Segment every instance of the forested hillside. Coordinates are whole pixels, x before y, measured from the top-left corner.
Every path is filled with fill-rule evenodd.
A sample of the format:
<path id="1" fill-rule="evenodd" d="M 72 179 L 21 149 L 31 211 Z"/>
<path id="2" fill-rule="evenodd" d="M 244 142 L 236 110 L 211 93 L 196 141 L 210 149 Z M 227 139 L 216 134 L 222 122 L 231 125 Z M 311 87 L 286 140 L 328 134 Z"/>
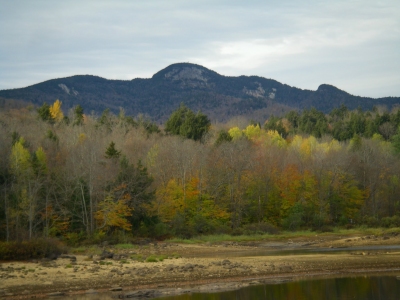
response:
<path id="1" fill-rule="evenodd" d="M 342 104 L 352 110 L 359 107 L 364 110 L 371 110 L 375 106 L 383 105 L 390 109 L 400 103 L 400 97 L 390 97 L 375 99 L 351 95 L 331 85 L 325 84 L 320 85 L 316 91 L 304 90 L 286 85 L 274 80 L 256 76 L 248 76 L 230 77 L 221 75 L 202 66 L 186 63 L 180 63 L 171 65 L 155 74 L 152 78 L 145 79 L 139 78 L 131 80 L 109 80 L 95 76 L 80 75 L 64 78 L 54 79 L 24 88 L 0 91 L 0 97 L 9 100 L 18 100 L 28 102 L 40 107 L 45 101 L 49 104 L 58 99 L 62 101 L 64 112 L 80 104 L 89 115 L 93 112 L 97 116 L 107 109 L 116 114 L 121 107 L 130 115 L 144 114 L 157 123 L 164 123 L 176 107 L 183 103 L 194 111 L 203 111 L 212 121 L 224 122 L 238 116 L 259 121 L 264 120 L 272 115 L 281 116 L 293 109 L 298 110 L 315 108 L 325 113 L 329 112 Z"/>
<path id="2" fill-rule="evenodd" d="M 164 238 L 172 235 L 184 237 L 212 233 L 232 233 L 272 232 L 281 229 L 294 230 L 304 228 L 321 229 L 333 226 L 348 226 L 364 224 L 368 226 L 400 226 L 400 112 L 349 110 L 343 106 L 326 115 L 315 109 L 289 113 L 283 118 L 272 117 L 264 124 L 251 123 L 243 127 L 228 125 L 212 125 L 205 114 L 195 113 L 182 104 L 169 118 L 163 131 L 148 120 L 127 116 L 122 109 L 117 116 L 106 110 L 100 117 L 89 116 L 80 105 L 75 107 L 64 117 L 61 101 L 57 101 L 49 105 L 42 105 L 38 110 L 26 108 L 4 111 L 0 115 L 0 240 L 18 240 L 45 236 L 58 237 L 73 245 L 87 238 L 97 241 L 131 237 L 149 237 Z"/>

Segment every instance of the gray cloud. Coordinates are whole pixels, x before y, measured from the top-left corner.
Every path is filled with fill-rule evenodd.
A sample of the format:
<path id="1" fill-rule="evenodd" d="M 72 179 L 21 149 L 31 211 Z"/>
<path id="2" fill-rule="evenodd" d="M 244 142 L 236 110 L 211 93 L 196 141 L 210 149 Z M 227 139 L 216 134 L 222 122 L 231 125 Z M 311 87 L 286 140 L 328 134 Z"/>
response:
<path id="1" fill-rule="evenodd" d="M 246 1 L 178 1 L 46 1 L 0 0 L 0 89 L 22 87 L 49 79 L 80 74 L 91 74 L 113 79 L 130 79 L 138 77 L 150 77 L 156 72 L 174 62 L 194 62 L 214 70 L 223 75 L 257 75 L 278 80 L 283 83 L 305 89 L 315 89 L 322 83 L 332 84 L 353 94 L 373 97 L 390 96 L 400 96 L 400 4 L 398 0 L 376 1 L 369 0 L 363 1 Z"/>

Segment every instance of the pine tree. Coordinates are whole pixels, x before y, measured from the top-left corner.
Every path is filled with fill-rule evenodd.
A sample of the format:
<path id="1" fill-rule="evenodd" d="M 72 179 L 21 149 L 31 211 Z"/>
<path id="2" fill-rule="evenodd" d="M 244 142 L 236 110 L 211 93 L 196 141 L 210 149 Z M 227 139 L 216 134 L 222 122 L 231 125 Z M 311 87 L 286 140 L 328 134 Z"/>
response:
<path id="1" fill-rule="evenodd" d="M 197 141 L 202 139 L 203 136 L 209 131 L 210 125 L 210 121 L 207 116 L 198 111 L 197 115 L 183 104 L 176 110 L 172 113 L 170 117 L 167 121 L 165 125 L 165 131 L 170 134 L 177 135 Z"/>
<path id="2" fill-rule="evenodd" d="M 39 115 L 40 119 L 44 120 L 42 121 L 46 121 L 50 122 L 52 121 L 52 117 L 50 111 L 50 106 L 45 102 L 37 111 Z"/>
<path id="3" fill-rule="evenodd" d="M 77 105 L 74 110 L 74 114 L 75 118 L 74 125 L 81 125 L 83 124 L 84 116 L 83 118 L 84 112 L 84 111 L 81 105 Z"/>
<path id="4" fill-rule="evenodd" d="M 121 151 L 118 151 L 115 147 L 115 143 L 112 141 L 107 148 L 105 153 L 105 157 L 109 159 L 114 158 L 119 158 L 121 154 Z"/>

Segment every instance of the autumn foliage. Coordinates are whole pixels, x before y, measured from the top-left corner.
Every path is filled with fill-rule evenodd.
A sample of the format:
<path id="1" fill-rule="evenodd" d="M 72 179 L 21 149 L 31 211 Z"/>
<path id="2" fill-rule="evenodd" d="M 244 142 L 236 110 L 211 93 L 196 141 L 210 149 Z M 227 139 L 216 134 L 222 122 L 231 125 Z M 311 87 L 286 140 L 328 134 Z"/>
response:
<path id="1" fill-rule="evenodd" d="M 0 240 L 19 241 L 41 237 L 57 237 L 73 243 L 90 237 L 97 240 L 123 233 L 124 237 L 147 236 L 163 238 L 175 235 L 185 237 L 202 234 L 272 232 L 272 228 L 295 230 L 304 228 L 319 229 L 328 226 L 351 226 L 363 224 L 369 226 L 397 226 L 400 215 L 400 163 L 396 138 L 400 132 L 391 132 L 394 142 L 376 133 L 371 136 L 359 135 L 340 140 L 322 134 L 333 127 L 326 116 L 310 111 L 303 115 L 290 114 L 286 119 L 270 119 L 263 128 L 260 124 L 206 124 L 207 130 L 197 139 L 170 131 L 164 135 L 156 125 L 142 118 L 127 117 L 123 112 L 116 116 L 107 111 L 99 117 L 84 115 L 80 106 L 64 114 L 59 100 L 57 100 L 53 105 L 44 105 L 36 111 L 24 109 L 0 112 L 0 190 L 2 197 L 0 204 Z M 349 122 L 356 122 L 357 113 L 349 114 Z M 306 124 L 305 117 L 316 119 L 315 123 Z M 302 126 L 311 133 L 307 134 L 298 132 Z"/>

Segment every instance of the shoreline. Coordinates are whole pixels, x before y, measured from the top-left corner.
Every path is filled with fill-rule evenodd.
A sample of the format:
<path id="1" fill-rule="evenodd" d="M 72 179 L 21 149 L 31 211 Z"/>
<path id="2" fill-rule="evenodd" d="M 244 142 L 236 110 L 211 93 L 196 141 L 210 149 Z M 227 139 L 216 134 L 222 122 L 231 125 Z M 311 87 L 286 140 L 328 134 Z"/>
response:
<path id="1" fill-rule="evenodd" d="M 92 293 L 109 294 L 122 298 L 126 295 L 148 298 L 199 292 L 216 292 L 239 289 L 246 286 L 258 284 L 275 284 L 283 281 L 327 277 L 337 277 L 370 274 L 392 273 L 396 276 L 400 275 L 400 249 L 388 250 L 384 248 L 374 251 L 349 250 L 348 252 L 326 253 L 318 252 L 319 249 L 336 249 L 344 247 L 356 247 L 400 245 L 399 236 L 389 238 L 373 238 L 353 237 L 344 239 L 330 236 L 315 238 L 311 245 L 309 239 L 300 239 L 285 241 L 262 241 L 255 243 L 236 243 L 228 242 L 211 245 L 204 244 L 196 245 L 162 243 L 150 244 L 127 250 L 108 249 L 114 254 L 113 258 L 102 259 L 100 256 L 64 255 L 55 260 L 4 262 L 0 263 L 0 298 L 15 299 L 45 298 L 51 296 L 65 297 L 79 295 L 88 295 Z M 137 261 L 131 257 L 161 255 L 169 258 L 156 262 Z M 297 250 L 281 256 L 278 251 Z M 179 253 L 181 257 L 177 257 L 174 253 Z M 261 254 L 268 251 L 268 255 Z"/>

